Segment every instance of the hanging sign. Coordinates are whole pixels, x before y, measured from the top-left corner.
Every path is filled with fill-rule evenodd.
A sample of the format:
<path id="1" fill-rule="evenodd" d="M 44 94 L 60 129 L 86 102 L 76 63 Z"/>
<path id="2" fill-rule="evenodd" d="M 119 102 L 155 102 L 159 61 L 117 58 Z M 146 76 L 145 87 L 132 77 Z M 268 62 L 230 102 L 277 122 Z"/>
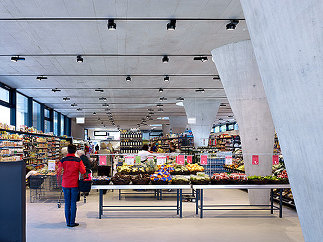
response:
<path id="1" fill-rule="evenodd" d="M 132 156 L 126 156 L 125 159 L 125 163 L 128 165 L 134 165 L 134 162 L 135 158 L 132 154 Z"/>
<path id="2" fill-rule="evenodd" d="M 154 157 L 152 156 L 148 156 L 147 159 L 148 162 L 154 161 Z"/>
<path id="3" fill-rule="evenodd" d="M 200 161 L 201 165 L 207 165 L 207 160 L 208 156 L 206 155 L 201 155 L 200 157 Z"/>
<path id="4" fill-rule="evenodd" d="M 232 156 L 225 156 L 225 164 L 228 165 L 232 165 Z"/>
<path id="5" fill-rule="evenodd" d="M 136 156 L 135 159 L 135 164 L 141 164 L 141 156 Z"/>
<path id="6" fill-rule="evenodd" d="M 180 155 L 176 156 L 176 163 L 180 165 L 185 165 L 185 155 Z"/>
<path id="7" fill-rule="evenodd" d="M 55 171 L 56 167 L 56 163 L 55 160 L 48 160 L 48 171 Z"/>
<path id="8" fill-rule="evenodd" d="M 102 166 L 106 166 L 107 164 L 107 156 L 99 156 L 99 165 Z"/>
<path id="9" fill-rule="evenodd" d="M 157 156 L 157 165 L 164 165 L 166 162 L 166 156 Z"/>
<path id="10" fill-rule="evenodd" d="M 259 155 L 252 155 L 252 165 L 259 165 Z"/>
<path id="11" fill-rule="evenodd" d="M 187 163 L 190 164 L 192 163 L 193 157 L 192 155 L 187 155 Z"/>
<path id="12" fill-rule="evenodd" d="M 273 163 L 273 165 L 279 165 L 279 155 L 273 155 L 272 159 Z"/>

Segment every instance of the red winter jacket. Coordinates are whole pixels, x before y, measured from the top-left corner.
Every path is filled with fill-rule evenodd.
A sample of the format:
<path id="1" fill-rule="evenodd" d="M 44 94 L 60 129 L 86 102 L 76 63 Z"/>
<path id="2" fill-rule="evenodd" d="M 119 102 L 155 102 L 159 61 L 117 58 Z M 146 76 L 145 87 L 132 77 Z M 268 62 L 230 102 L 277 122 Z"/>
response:
<path id="1" fill-rule="evenodd" d="M 78 187 L 79 173 L 83 174 L 87 173 L 84 165 L 81 159 L 76 157 L 75 158 L 75 154 L 69 154 L 59 162 L 58 173 L 59 176 L 63 168 L 64 170 L 62 182 L 62 187 L 67 188 L 71 188 Z"/>

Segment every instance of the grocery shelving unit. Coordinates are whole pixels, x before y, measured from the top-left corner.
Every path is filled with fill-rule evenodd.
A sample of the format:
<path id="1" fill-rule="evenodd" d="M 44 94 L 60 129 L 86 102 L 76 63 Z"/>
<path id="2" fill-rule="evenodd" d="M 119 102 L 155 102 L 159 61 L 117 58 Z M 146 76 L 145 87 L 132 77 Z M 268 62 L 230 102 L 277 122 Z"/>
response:
<path id="1" fill-rule="evenodd" d="M 120 153 L 138 153 L 141 149 L 143 144 L 142 135 L 141 131 L 123 130 L 121 130 L 120 133 Z"/>

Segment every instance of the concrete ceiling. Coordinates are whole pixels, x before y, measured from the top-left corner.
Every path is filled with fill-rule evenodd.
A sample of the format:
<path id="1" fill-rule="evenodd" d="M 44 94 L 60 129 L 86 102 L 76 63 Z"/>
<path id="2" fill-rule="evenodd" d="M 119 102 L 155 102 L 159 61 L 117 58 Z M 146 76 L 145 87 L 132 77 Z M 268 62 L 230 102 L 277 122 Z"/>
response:
<path id="1" fill-rule="evenodd" d="M 185 116 L 184 108 L 175 105 L 177 97 L 214 98 L 228 105 L 221 107 L 217 118 L 227 119 L 232 113 L 220 80 L 213 79 L 218 73 L 210 56 L 208 62 L 194 61 L 192 56 L 209 55 L 212 49 L 233 42 L 249 39 L 246 23 L 242 19 L 234 31 L 226 31 L 226 24 L 230 21 L 177 21 L 175 31 L 166 31 L 167 19 L 177 18 L 244 19 L 239 0 L 120 0 L 116 1 L 106 0 L 29 0 L 1 0 L 0 5 L 0 55 L 0 81 L 70 117 L 86 116 L 86 127 L 100 127 L 103 119 L 104 124 L 112 127 L 108 119 L 106 108 L 110 108 L 115 123 L 123 128 L 135 127 L 148 113 L 148 108 L 154 109 L 153 120 L 147 121 L 148 125 L 162 123 L 155 118 L 162 116 Z M 165 18 L 165 20 L 137 21 L 116 21 L 117 31 L 108 31 L 106 20 L 72 20 L 67 18 L 84 18 Z M 9 56 L 20 55 L 25 57 L 26 61 L 11 62 Z M 152 56 L 92 56 L 105 54 L 132 55 L 156 55 Z M 66 18 L 65 20 L 33 20 L 29 18 Z M 85 62 L 77 63 L 75 57 L 82 54 Z M 163 55 L 169 55 L 169 63 L 165 64 L 161 60 Z M 48 76 L 48 80 L 36 81 L 38 75 Z M 157 103 L 163 103 L 163 112 L 157 112 Z M 134 75 L 131 82 L 124 81 L 127 75 Z M 170 75 L 170 82 L 164 82 L 163 75 Z M 205 93 L 196 93 L 196 88 L 205 88 Z M 60 92 L 52 92 L 52 88 L 59 88 Z M 166 97 L 167 101 L 160 102 L 160 97 Z M 99 88 L 103 88 L 105 92 L 95 92 Z M 70 97 L 70 101 L 63 101 L 63 97 Z M 163 93 L 158 92 L 158 88 L 165 88 Z M 99 100 L 100 97 L 106 97 L 106 101 Z M 72 107 L 71 103 L 76 103 L 78 107 Z M 106 102 L 110 107 L 102 106 Z M 28 18 L 28 20 L 18 19 L 13 18 Z M 79 107 L 83 111 L 76 111 Z M 97 113 L 94 117 L 93 112 Z"/>

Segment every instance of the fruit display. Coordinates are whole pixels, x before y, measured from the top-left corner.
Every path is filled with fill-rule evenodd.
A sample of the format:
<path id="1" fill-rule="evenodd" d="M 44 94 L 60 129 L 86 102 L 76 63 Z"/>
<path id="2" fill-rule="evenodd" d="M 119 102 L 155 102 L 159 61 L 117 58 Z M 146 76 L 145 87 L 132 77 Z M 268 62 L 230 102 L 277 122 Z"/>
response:
<path id="1" fill-rule="evenodd" d="M 109 184 L 111 180 L 112 179 L 106 176 L 95 176 L 97 177 L 93 177 L 92 180 L 93 185 L 109 185 Z"/>
<path id="2" fill-rule="evenodd" d="M 189 169 L 186 166 L 182 165 L 176 164 L 174 165 L 174 169 L 171 173 L 171 174 L 178 175 L 189 175 L 190 173 Z"/>
<path id="3" fill-rule="evenodd" d="M 137 174 L 139 175 L 135 175 L 131 176 L 131 178 L 132 184 L 137 185 L 148 185 L 150 182 L 150 176 L 147 174 Z"/>
<path id="4" fill-rule="evenodd" d="M 165 185 L 169 183 L 172 179 L 172 177 L 169 172 L 170 167 L 163 165 L 161 168 L 152 175 L 151 174 L 150 179 L 154 185 Z"/>
<path id="5" fill-rule="evenodd" d="M 172 176 L 171 184 L 172 183 L 174 185 L 183 185 L 190 184 L 190 179 L 188 177 L 180 175 L 174 175 L 176 176 Z"/>
<path id="6" fill-rule="evenodd" d="M 249 176 L 248 179 L 248 184 L 288 184 L 288 179 L 278 177 L 274 176 Z"/>
<path id="7" fill-rule="evenodd" d="M 200 172 L 198 172 L 197 175 L 192 175 L 190 176 L 190 180 L 191 184 L 198 185 L 205 185 L 210 183 L 210 178 L 207 174 Z"/>
<path id="8" fill-rule="evenodd" d="M 187 168 L 191 174 L 196 174 L 198 172 L 202 172 L 204 171 L 204 167 L 199 165 L 196 163 L 194 164 L 187 164 L 186 166 Z"/>
<path id="9" fill-rule="evenodd" d="M 128 175 L 120 173 L 116 173 L 111 179 L 112 183 L 115 185 L 127 185 L 129 184 L 131 180 L 130 179 L 130 175 Z"/>

